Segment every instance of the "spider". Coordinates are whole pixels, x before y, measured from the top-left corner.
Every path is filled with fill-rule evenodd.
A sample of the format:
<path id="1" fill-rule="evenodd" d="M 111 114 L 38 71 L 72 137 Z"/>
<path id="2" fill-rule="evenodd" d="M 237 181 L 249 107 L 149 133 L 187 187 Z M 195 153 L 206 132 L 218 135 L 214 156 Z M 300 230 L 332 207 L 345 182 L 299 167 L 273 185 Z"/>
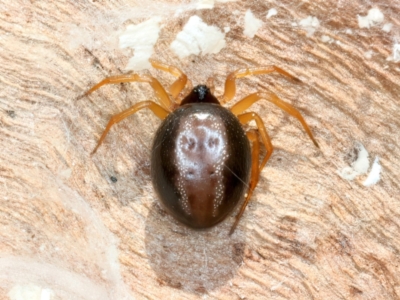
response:
<path id="1" fill-rule="evenodd" d="M 272 93 L 260 91 L 245 97 L 229 108 L 223 106 L 234 98 L 236 91 L 236 80 L 245 76 L 267 74 L 275 72 L 298 82 L 301 81 L 277 66 L 240 69 L 227 75 L 223 96 L 217 97 L 213 95 L 214 86 L 200 85 L 196 86 L 185 96 L 180 96 L 188 81 L 187 77 L 179 68 L 151 60 L 151 65 L 155 68 L 169 73 L 177 77 L 167 92 L 156 78 L 144 75 L 132 74 L 108 77 L 101 81 L 86 92 L 85 97 L 106 84 L 116 84 L 126 82 L 147 82 L 154 90 L 158 103 L 151 100 L 142 101 L 122 112 L 111 117 L 92 154 L 96 152 L 112 126 L 138 111 L 146 108 L 152 111 L 162 122 L 155 135 L 151 152 L 151 178 L 155 191 L 166 209 L 175 219 L 192 228 L 199 229 L 212 227 L 229 216 L 241 200 L 245 198 L 228 235 L 233 233 L 249 202 L 259 180 L 260 174 L 273 152 L 273 145 L 261 118 L 256 112 L 244 112 L 254 103 L 260 100 L 268 100 L 298 120 L 316 147 L 319 147 L 303 117 L 298 110 Z M 258 130 L 252 129 L 246 132 L 241 126 L 254 120 Z M 266 154 L 260 163 L 260 145 L 259 136 L 266 150 Z"/>

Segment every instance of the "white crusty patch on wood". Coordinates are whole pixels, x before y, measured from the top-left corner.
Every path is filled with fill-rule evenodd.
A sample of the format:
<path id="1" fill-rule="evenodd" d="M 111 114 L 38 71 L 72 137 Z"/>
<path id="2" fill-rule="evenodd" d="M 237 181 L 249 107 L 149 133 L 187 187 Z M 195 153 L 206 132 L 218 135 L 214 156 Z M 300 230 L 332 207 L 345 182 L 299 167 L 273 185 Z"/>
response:
<path id="1" fill-rule="evenodd" d="M 338 171 L 339 176 L 347 180 L 353 180 L 356 176 L 364 174 L 366 174 L 368 170 L 369 166 L 369 156 L 368 152 L 365 148 L 361 143 L 357 143 L 357 152 L 358 150 L 357 158 L 351 165 L 351 167 L 346 167 L 341 170 Z"/>
<path id="2" fill-rule="evenodd" d="M 160 28 L 159 24 L 162 18 L 156 17 L 152 18 L 136 25 L 131 25 L 127 26 L 126 30 L 120 35 L 119 40 L 119 44 L 120 48 L 130 48 L 134 49 L 134 56 L 130 58 L 130 59 L 125 69 L 137 71 L 150 68 L 149 58 L 150 58 L 154 51 L 153 47 L 157 41 L 159 36 Z"/>
<path id="3" fill-rule="evenodd" d="M 262 21 L 254 16 L 254 14 L 250 11 L 252 10 L 247 10 L 245 15 L 244 34 L 246 36 L 250 38 L 253 38 L 257 32 L 258 30 L 262 25 Z"/>
<path id="4" fill-rule="evenodd" d="M 99 50 L 104 53 L 109 52 L 110 57 L 114 58 L 119 55 L 119 51 L 114 51 L 117 46 L 119 37 L 126 26 L 130 24 L 137 24 L 137 22 L 148 20 L 157 16 L 163 20 L 166 18 L 174 18 L 186 12 L 193 11 L 196 7 L 196 3 L 169 3 L 166 1 L 136 1 L 135 5 L 118 5 L 111 9 L 97 9 L 91 10 L 90 14 L 78 14 L 67 20 L 70 22 L 57 22 L 57 28 L 61 30 L 61 34 L 66 47 L 72 50 L 78 49 L 82 46 L 90 51 Z"/>
<path id="5" fill-rule="evenodd" d="M 358 23 L 359 27 L 362 28 L 369 28 L 383 22 L 384 18 L 384 16 L 382 12 L 377 8 L 373 8 L 369 10 L 367 15 L 365 16 L 363 16 L 357 15 Z"/>
<path id="6" fill-rule="evenodd" d="M 379 163 L 379 157 L 376 157 L 367 178 L 363 183 L 363 185 L 368 187 L 369 186 L 376 184 L 380 179 L 380 175 L 382 168 L 382 167 Z"/>
<path id="7" fill-rule="evenodd" d="M 175 40 L 171 43 L 170 48 L 178 57 L 183 58 L 193 54 L 198 55 L 202 54 L 203 55 L 217 53 L 226 46 L 225 35 L 217 26 L 210 26 L 203 22 L 201 18 L 197 16 L 192 16 L 186 24 L 181 32 L 179 32 Z"/>
<path id="8" fill-rule="evenodd" d="M 393 26 L 393 24 L 391 23 L 387 23 L 383 25 L 382 30 L 385 32 L 390 32 Z"/>
<path id="9" fill-rule="evenodd" d="M 275 8 L 273 8 L 269 9 L 269 10 L 266 17 L 268 19 L 272 17 L 273 16 L 277 15 L 278 12 L 277 11 Z"/>
<path id="10" fill-rule="evenodd" d="M 307 36 L 310 36 L 314 34 L 314 33 L 320 25 L 318 18 L 311 16 L 306 17 L 308 18 L 303 19 L 299 22 L 299 26 L 303 28 L 307 32 Z"/>

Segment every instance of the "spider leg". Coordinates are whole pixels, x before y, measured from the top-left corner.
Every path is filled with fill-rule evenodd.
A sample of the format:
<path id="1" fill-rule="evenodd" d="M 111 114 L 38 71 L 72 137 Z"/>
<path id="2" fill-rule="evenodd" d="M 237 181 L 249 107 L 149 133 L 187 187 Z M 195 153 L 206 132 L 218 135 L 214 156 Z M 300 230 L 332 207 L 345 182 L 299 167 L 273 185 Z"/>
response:
<path id="1" fill-rule="evenodd" d="M 272 154 L 273 150 L 274 150 L 270 138 L 263 122 L 260 116 L 257 114 L 253 112 L 248 112 L 250 113 L 245 113 L 238 116 L 239 121 L 243 124 L 244 124 L 248 123 L 253 120 L 256 122 L 257 128 L 261 138 L 262 142 L 264 145 L 267 151 L 266 155 L 261 163 L 259 167 L 259 172 L 261 172 L 267 162 Z"/>
<path id="2" fill-rule="evenodd" d="M 241 78 L 252 75 L 257 75 L 268 74 L 274 72 L 276 72 L 289 78 L 297 82 L 301 82 L 301 80 L 293 76 L 284 70 L 278 67 L 274 66 L 269 66 L 271 67 L 252 68 L 240 69 L 229 74 L 225 82 L 225 88 L 224 93 L 221 97 L 220 102 L 222 104 L 226 103 L 233 99 L 235 95 L 236 91 L 236 79 Z"/>
<path id="3" fill-rule="evenodd" d="M 124 75 L 112 76 L 104 79 L 95 85 L 84 94 L 85 97 L 90 94 L 104 85 L 111 84 L 116 84 L 126 82 L 144 82 L 149 83 L 155 92 L 157 98 L 165 109 L 169 111 L 174 107 L 174 103 L 173 103 L 165 90 L 158 80 L 150 76 L 145 75 L 131 74 Z"/>
<path id="4" fill-rule="evenodd" d="M 170 86 L 169 91 L 173 98 L 176 99 L 182 91 L 186 85 L 187 81 L 188 83 L 187 75 L 182 72 L 179 68 L 169 65 L 163 64 L 154 60 L 150 59 L 150 62 L 154 68 L 165 71 L 177 77 L 178 77 L 174 83 Z"/>
<path id="5" fill-rule="evenodd" d="M 262 120 L 256 113 L 246 113 L 238 116 L 239 121 L 243 124 L 245 124 L 253 120 L 256 122 L 258 129 L 260 135 L 263 143 L 267 151 L 267 153 L 263 160 L 259 166 L 259 141 L 255 130 L 247 131 L 247 136 L 252 144 L 252 162 L 250 182 L 244 203 L 243 203 L 239 212 L 236 217 L 235 221 L 229 233 L 230 236 L 234 231 L 250 200 L 252 194 L 259 180 L 260 173 L 272 154 L 273 150 L 273 147 L 269 136 Z"/>
<path id="6" fill-rule="evenodd" d="M 95 153 L 104 140 L 111 127 L 115 124 L 121 121 L 127 117 L 133 114 L 142 109 L 147 108 L 151 110 L 156 116 L 162 120 L 168 116 L 169 112 L 164 108 L 156 103 L 152 101 L 143 101 L 138 103 L 137 103 L 128 109 L 122 112 L 111 117 L 97 144 L 95 148 L 91 154 Z"/>
<path id="7" fill-rule="evenodd" d="M 283 101 L 279 97 L 272 93 L 261 92 L 257 92 L 246 97 L 241 100 L 231 107 L 231 112 L 236 115 L 240 114 L 248 108 L 254 103 L 258 101 L 263 99 L 268 101 L 274 104 L 292 116 L 299 120 L 303 127 L 306 132 L 317 148 L 319 148 L 318 144 L 314 138 L 310 129 L 299 111 L 290 104 Z"/>

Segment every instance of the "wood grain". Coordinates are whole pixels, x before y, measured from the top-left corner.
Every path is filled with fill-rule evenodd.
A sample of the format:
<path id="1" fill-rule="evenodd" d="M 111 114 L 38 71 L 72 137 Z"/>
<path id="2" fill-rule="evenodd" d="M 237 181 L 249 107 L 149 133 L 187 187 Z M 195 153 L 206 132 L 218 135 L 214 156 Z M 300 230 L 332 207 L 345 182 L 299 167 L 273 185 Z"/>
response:
<path id="1" fill-rule="evenodd" d="M 213 10 L 194 10 L 188 1 L 46 1 L 2 0 L 0 22 L 0 187 L 0 299 L 9 299 L 19 290 L 49 289 L 54 299 L 400 299 L 400 202 L 399 197 L 400 63 L 389 59 L 400 34 L 400 5 L 395 1 L 243 1 L 217 4 Z M 275 74 L 239 80 L 236 100 L 258 90 L 270 90 L 299 109 L 312 129 L 322 151 L 317 150 L 296 121 L 268 103 L 260 102 L 252 107 L 264 120 L 276 150 L 267 165 L 251 202 L 234 235 L 227 236 L 233 217 L 211 230 L 198 232 L 185 228 L 170 217 L 160 206 L 151 185 L 149 159 L 152 136 L 159 124 L 158 120 L 147 112 L 141 112 L 115 126 L 94 156 L 89 156 L 110 117 L 137 102 L 153 98 L 152 90 L 143 83 L 105 87 L 86 98 L 78 98 L 85 90 L 107 76 L 121 74 L 132 53 L 118 48 L 118 36 L 128 24 L 137 24 L 153 16 L 161 16 L 163 25 L 153 58 L 180 67 L 195 84 L 203 83 L 211 76 L 215 77 L 216 94 L 221 94 L 224 80 L 228 73 L 238 68 L 265 65 L 277 65 L 302 80 L 300 85 Z M 227 46 L 218 54 L 178 59 L 168 47 L 189 18 L 196 14 L 208 24 L 230 29 L 226 36 Z M 356 160 L 356 143 L 362 143 L 373 159 L 379 156 L 382 167 L 381 181 L 367 188 L 362 184 L 367 175 L 358 176 L 354 181 L 344 180 L 336 173 Z M 366 15 L 373 6 L 379 8 L 386 18 L 383 23 L 371 28 L 359 28 L 356 15 Z M 263 25 L 252 40 L 243 35 L 244 14 L 248 8 L 263 21 Z M 320 19 L 320 27 L 310 36 L 297 24 L 309 15 Z M 164 85 L 173 82 L 170 75 L 150 70 Z M 278 15 L 266 20 L 269 8 L 277 8 Z M 394 24 L 390 32 L 381 31 L 384 23 Z M 322 36 L 330 37 L 332 42 L 322 42 Z"/>

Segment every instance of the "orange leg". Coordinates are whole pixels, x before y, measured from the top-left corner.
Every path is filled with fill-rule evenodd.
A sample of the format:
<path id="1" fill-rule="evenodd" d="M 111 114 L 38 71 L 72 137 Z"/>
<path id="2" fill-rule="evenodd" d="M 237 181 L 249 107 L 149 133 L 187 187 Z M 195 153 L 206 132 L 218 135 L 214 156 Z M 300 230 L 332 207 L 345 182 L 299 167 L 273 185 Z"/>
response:
<path id="1" fill-rule="evenodd" d="M 263 168 L 269 159 L 272 154 L 273 150 L 273 147 L 270 138 L 263 122 L 259 115 L 253 112 L 248 112 L 250 113 L 245 113 L 238 116 L 239 121 L 243 124 L 249 123 L 250 121 L 254 120 L 256 123 L 262 142 L 264 145 L 267 151 L 266 155 L 259 167 L 260 171 L 261 172 Z"/>
<path id="2" fill-rule="evenodd" d="M 230 230 L 229 235 L 231 235 L 234 231 L 237 226 L 240 219 L 249 201 L 253 191 L 255 188 L 259 180 L 260 171 L 259 166 L 259 141 L 255 130 L 252 130 L 246 133 L 249 140 L 252 144 L 252 160 L 251 175 L 249 187 L 246 196 L 245 200 L 240 210 L 240 211 L 236 217 L 235 221 Z"/>
<path id="3" fill-rule="evenodd" d="M 243 124 L 245 124 L 253 120 L 256 122 L 258 129 L 260 135 L 263 143 L 267 151 L 267 153 L 261 164 L 259 166 L 259 142 L 256 134 L 254 130 L 247 133 L 248 138 L 252 144 L 252 168 L 250 182 L 246 197 L 244 202 L 239 212 L 231 229 L 229 234 L 232 234 L 235 229 L 249 202 L 252 194 L 259 180 L 259 176 L 266 163 L 269 159 L 273 151 L 273 147 L 269 136 L 262 120 L 256 113 L 246 113 L 238 116 L 239 121 Z"/>
<path id="4" fill-rule="evenodd" d="M 188 80 L 186 74 L 185 74 L 179 69 L 173 66 L 168 65 L 160 63 L 154 60 L 150 59 L 150 62 L 154 68 L 162 70 L 168 72 L 173 75 L 179 78 L 171 85 L 169 91 L 173 98 L 176 99 L 184 88 L 185 87 Z"/>
<path id="5" fill-rule="evenodd" d="M 231 107 L 231 112 L 236 115 L 240 114 L 248 108 L 254 103 L 262 99 L 264 99 L 274 104 L 292 116 L 298 119 L 302 125 L 308 135 L 313 142 L 315 146 L 319 148 L 318 144 L 314 138 L 310 129 L 302 116 L 299 111 L 289 104 L 280 99 L 279 97 L 272 93 L 258 92 L 245 97 L 241 100 Z"/>
<path id="6" fill-rule="evenodd" d="M 252 75 L 257 75 L 268 74 L 274 72 L 276 72 L 289 78 L 297 82 L 302 82 L 297 78 L 280 68 L 275 66 L 271 66 L 269 67 L 240 69 L 234 72 L 230 73 L 227 77 L 225 84 L 225 89 L 224 93 L 221 97 L 220 102 L 222 104 L 226 103 L 231 100 L 235 96 L 236 90 L 236 82 L 235 84 L 236 79 Z"/>
<path id="7" fill-rule="evenodd" d="M 166 118 L 168 116 L 169 112 L 165 109 L 156 103 L 152 101 L 143 101 L 134 105 L 128 109 L 118 114 L 113 116 L 108 123 L 99 140 L 95 148 L 92 152 L 91 154 L 94 154 L 97 150 L 100 145 L 101 145 L 110 129 L 113 125 L 121 121 L 127 117 L 135 113 L 140 110 L 145 108 L 149 108 L 154 114 L 162 120 Z"/>
<path id="8" fill-rule="evenodd" d="M 85 97 L 90 94 L 104 85 L 111 84 L 116 84 L 126 82 L 144 82 L 149 83 L 154 90 L 157 98 L 161 104 L 166 110 L 170 111 L 174 104 L 171 100 L 163 87 L 158 80 L 152 77 L 144 75 L 132 74 L 125 75 L 121 75 L 109 77 L 104 79 L 95 85 L 84 94 Z"/>

